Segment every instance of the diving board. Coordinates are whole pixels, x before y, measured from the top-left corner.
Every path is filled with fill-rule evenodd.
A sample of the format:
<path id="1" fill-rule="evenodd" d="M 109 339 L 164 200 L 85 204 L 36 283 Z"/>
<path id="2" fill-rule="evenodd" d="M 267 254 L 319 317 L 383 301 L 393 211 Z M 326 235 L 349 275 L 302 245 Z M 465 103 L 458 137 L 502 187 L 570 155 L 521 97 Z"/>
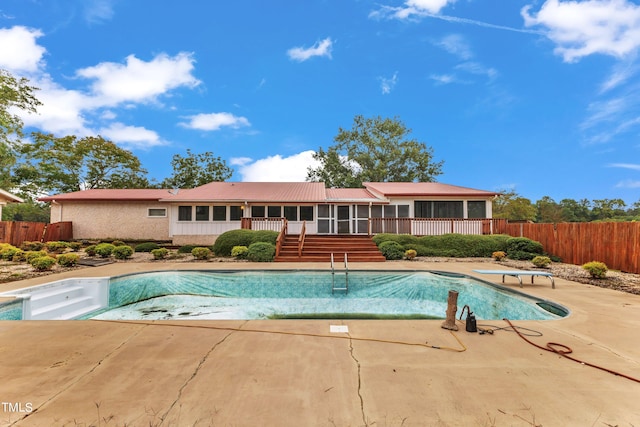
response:
<path id="1" fill-rule="evenodd" d="M 505 276 L 510 276 L 515 277 L 519 280 L 520 287 L 523 287 L 522 276 L 531 276 L 531 282 L 533 285 L 535 276 L 540 276 L 547 277 L 551 280 L 552 288 L 556 289 L 555 288 L 555 284 L 552 272 L 539 271 L 517 270 L 490 270 L 474 269 L 473 271 L 477 273 L 484 274 L 502 274 L 502 283 L 506 282 L 505 281 Z"/>

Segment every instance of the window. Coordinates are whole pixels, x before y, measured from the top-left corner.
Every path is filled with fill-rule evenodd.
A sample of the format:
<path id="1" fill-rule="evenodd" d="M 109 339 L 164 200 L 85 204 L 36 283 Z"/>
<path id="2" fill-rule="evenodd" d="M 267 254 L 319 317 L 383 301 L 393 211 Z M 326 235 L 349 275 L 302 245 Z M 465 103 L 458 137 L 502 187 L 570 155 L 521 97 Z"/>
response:
<path id="1" fill-rule="evenodd" d="M 227 210 L 226 206 L 214 206 L 213 209 L 213 221 L 226 221 L 227 217 L 226 214 Z"/>
<path id="2" fill-rule="evenodd" d="M 289 221 L 297 221 L 298 219 L 297 210 L 297 206 L 284 206 L 284 214 L 285 218 Z"/>
<path id="3" fill-rule="evenodd" d="M 313 206 L 300 206 L 300 221 L 313 221 L 314 219 L 314 211 Z"/>
<path id="4" fill-rule="evenodd" d="M 468 201 L 468 218 L 477 219 L 486 218 L 486 201 Z"/>
<path id="5" fill-rule="evenodd" d="M 196 212 L 196 221 L 209 221 L 209 206 L 196 206 L 195 210 Z"/>
<path id="6" fill-rule="evenodd" d="M 416 218 L 463 218 L 463 201 L 416 201 L 414 205 Z"/>
<path id="7" fill-rule="evenodd" d="M 396 216 L 396 206 L 394 205 L 385 205 L 384 208 L 384 217 L 387 218 L 395 218 Z"/>
<path id="8" fill-rule="evenodd" d="M 192 219 L 192 206 L 179 206 L 178 209 L 178 221 L 191 221 Z"/>
<path id="9" fill-rule="evenodd" d="M 408 218 L 409 216 L 409 205 L 398 205 L 398 217 L 401 218 Z"/>
<path id="10" fill-rule="evenodd" d="M 416 201 L 414 204 L 414 214 L 415 218 L 432 218 L 432 202 L 422 201 Z"/>
<path id="11" fill-rule="evenodd" d="M 230 206 L 230 220 L 233 221 L 240 221 L 242 217 L 242 207 L 240 206 Z"/>
<path id="12" fill-rule="evenodd" d="M 372 206 L 371 207 L 371 217 L 374 218 L 382 218 L 382 206 L 380 205 L 374 205 Z"/>
<path id="13" fill-rule="evenodd" d="M 256 218 L 264 218 L 265 216 L 265 207 L 263 206 L 252 206 L 251 209 L 251 217 Z"/>
<path id="14" fill-rule="evenodd" d="M 166 208 L 149 208 L 148 211 L 148 217 L 166 217 Z"/>
<path id="15" fill-rule="evenodd" d="M 434 203 L 434 218 L 463 218 L 463 201 L 439 201 Z"/>
<path id="16" fill-rule="evenodd" d="M 280 206 L 268 206 L 268 217 L 271 218 L 278 218 L 282 217 L 282 207 Z"/>

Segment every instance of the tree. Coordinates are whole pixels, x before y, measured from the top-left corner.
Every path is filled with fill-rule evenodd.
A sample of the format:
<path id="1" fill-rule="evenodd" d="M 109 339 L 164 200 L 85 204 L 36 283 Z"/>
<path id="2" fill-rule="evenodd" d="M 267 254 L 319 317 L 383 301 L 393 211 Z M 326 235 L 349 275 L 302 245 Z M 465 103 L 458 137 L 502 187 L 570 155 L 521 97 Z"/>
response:
<path id="1" fill-rule="evenodd" d="M 23 123 L 19 116 L 11 112 L 17 109 L 29 112 L 36 112 L 37 107 L 42 104 L 35 98 L 34 92 L 38 89 L 29 85 L 27 79 L 23 78 L 17 79 L 5 70 L 0 69 L 0 187 L 11 187 L 10 182 L 11 168 L 15 163 L 16 159 L 15 146 L 16 142 L 23 136 Z"/>
<path id="2" fill-rule="evenodd" d="M 529 199 L 519 196 L 514 190 L 503 190 L 493 204 L 493 217 L 512 220 L 524 220 L 533 221 L 536 216 L 536 209 Z"/>
<path id="3" fill-rule="evenodd" d="M 563 221 L 570 222 L 590 222 L 591 209 L 590 207 L 591 203 L 586 199 L 581 199 L 580 201 L 576 201 L 572 199 L 562 199 L 559 204 L 562 210 L 562 215 Z"/>
<path id="4" fill-rule="evenodd" d="M 560 205 L 556 203 L 553 199 L 548 196 L 544 196 L 544 197 L 536 202 L 535 205 L 537 211 L 536 218 L 536 222 L 543 223 L 557 223 L 563 221 L 562 208 Z"/>
<path id="5" fill-rule="evenodd" d="M 425 144 L 409 137 L 411 131 L 397 117 L 392 119 L 379 117 L 367 118 L 360 115 L 354 117 L 352 130 L 340 128 L 338 134 L 334 139 L 335 144 L 326 151 L 321 148 L 312 157 L 321 163 L 318 168 L 308 168 L 307 181 L 321 181 L 331 187 L 361 187 L 363 182 L 411 182 L 415 181 L 432 182 L 441 172 L 443 161 L 433 162 L 433 149 Z"/>
<path id="6" fill-rule="evenodd" d="M 40 222 L 49 223 L 50 219 L 50 207 L 48 203 L 40 203 L 29 199 L 22 203 L 11 203 L 4 207 L 2 211 L 2 221 L 19 221 Z"/>
<path id="7" fill-rule="evenodd" d="M 146 176 L 147 171 L 141 167 L 140 161 L 134 154 L 99 136 L 77 139 L 76 135 L 57 138 L 50 134 L 32 133 L 33 142 L 19 147 L 20 160 L 15 170 L 14 178 L 22 191 L 30 194 L 53 193 L 63 193 L 96 188 L 145 188 L 149 186 Z"/>
<path id="8" fill-rule="evenodd" d="M 611 219 L 617 216 L 622 216 L 625 214 L 624 209 L 626 207 L 626 203 L 621 199 L 600 199 L 596 200 L 593 200 L 593 204 L 592 215 L 595 220 L 606 220 Z"/>
<path id="9" fill-rule="evenodd" d="M 173 175 L 162 182 L 160 187 L 167 188 L 194 188 L 215 181 L 224 181 L 232 176 L 233 172 L 220 157 L 214 157 L 213 152 L 206 152 L 195 155 L 188 148 L 186 158 L 176 153 L 173 157 L 171 163 L 173 170 Z"/>

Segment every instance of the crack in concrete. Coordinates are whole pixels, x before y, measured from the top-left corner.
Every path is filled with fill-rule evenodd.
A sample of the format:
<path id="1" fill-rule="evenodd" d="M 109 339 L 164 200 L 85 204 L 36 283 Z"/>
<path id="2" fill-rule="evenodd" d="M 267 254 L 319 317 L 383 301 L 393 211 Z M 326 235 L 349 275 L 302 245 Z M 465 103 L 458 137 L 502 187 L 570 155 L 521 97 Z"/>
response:
<path id="1" fill-rule="evenodd" d="M 351 357 L 355 362 L 357 367 L 358 379 L 358 385 L 357 392 L 360 402 L 361 414 L 364 426 L 367 426 L 368 424 L 366 417 L 364 406 L 364 401 L 361 392 L 362 381 L 361 376 L 361 365 L 358 359 L 355 357 L 354 352 L 353 341 L 349 334 L 349 352 Z"/>
<path id="2" fill-rule="evenodd" d="M 195 379 L 199 372 L 202 367 L 209 357 L 217 347 L 226 341 L 235 331 L 231 331 L 217 342 L 206 352 L 197 365 L 192 374 L 184 383 L 179 389 L 176 399 L 172 402 L 168 409 L 164 412 L 160 418 L 160 422 L 159 426 L 163 425 L 168 415 L 171 411 L 178 403 L 182 396 L 184 389 Z M 243 324 L 241 327 L 245 325 Z"/>
<path id="3" fill-rule="evenodd" d="M 103 357 L 89 370 L 80 376 L 77 376 L 75 380 L 51 396 L 41 404 L 38 406 L 33 408 L 32 412 L 27 414 L 10 424 L 12 426 L 28 417 L 37 413 L 40 409 L 77 384 L 89 375 L 93 373 L 99 366 L 116 352 L 140 334 L 145 329 L 150 325 L 142 325 L 142 327 L 136 331 Z"/>
<path id="4" fill-rule="evenodd" d="M 605 344 L 595 341 L 593 338 L 575 333 L 552 326 L 548 325 L 544 325 L 558 333 L 565 335 L 582 342 L 582 343 L 587 345 L 596 347 L 608 352 L 626 361 L 634 364 L 638 364 L 638 360 L 620 353 L 609 347 Z"/>

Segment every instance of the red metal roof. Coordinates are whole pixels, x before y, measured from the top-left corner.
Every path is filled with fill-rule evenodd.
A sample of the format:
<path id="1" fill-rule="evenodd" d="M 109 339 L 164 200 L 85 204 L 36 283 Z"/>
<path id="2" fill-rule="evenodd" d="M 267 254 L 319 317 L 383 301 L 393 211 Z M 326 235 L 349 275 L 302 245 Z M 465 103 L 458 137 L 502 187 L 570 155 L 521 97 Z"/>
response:
<path id="1" fill-rule="evenodd" d="M 158 200 L 169 194 L 170 190 L 164 189 L 92 189 L 69 193 L 53 195 L 39 198 L 40 201 L 116 201 L 121 200 L 125 201 L 144 200 Z"/>
<path id="2" fill-rule="evenodd" d="M 166 196 L 161 200 L 166 202 L 189 201 L 205 201 L 264 202 L 302 202 L 322 202 L 326 200 L 324 183 L 316 182 L 213 182 L 196 188 L 181 190 L 176 194 Z"/>
<path id="3" fill-rule="evenodd" d="M 381 199 L 371 194 L 367 189 L 361 188 L 328 188 L 326 191 L 326 199 L 330 202 L 340 201 L 351 202 L 375 202 L 380 203 Z"/>
<path id="4" fill-rule="evenodd" d="M 429 182 L 377 182 L 371 183 L 367 182 L 362 184 L 369 190 L 385 197 L 412 196 L 418 196 L 422 197 L 431 196 L 481 197 L 489 198 L 499 194 L 494 192 L 439 183 Z"/>
<path id="5" fill-rule="evenodd" d="M 499 193 L 438 183 L 386 182 L 364 183 L 365 188 L 325 188 L 324 183 L 318 182 L 213 182 L 196 188 L 175 190 L 159 189 L 94 189 L 43 197 L 38 200 L 45 201 L 154 201 L 169 202 L 245 202 L 256 203 L 260 202 L 305 203 L 321 203 L 341 201 L 356 202 L 387 202 L 386 197 L 474 197 L 491 198 Z"/>

